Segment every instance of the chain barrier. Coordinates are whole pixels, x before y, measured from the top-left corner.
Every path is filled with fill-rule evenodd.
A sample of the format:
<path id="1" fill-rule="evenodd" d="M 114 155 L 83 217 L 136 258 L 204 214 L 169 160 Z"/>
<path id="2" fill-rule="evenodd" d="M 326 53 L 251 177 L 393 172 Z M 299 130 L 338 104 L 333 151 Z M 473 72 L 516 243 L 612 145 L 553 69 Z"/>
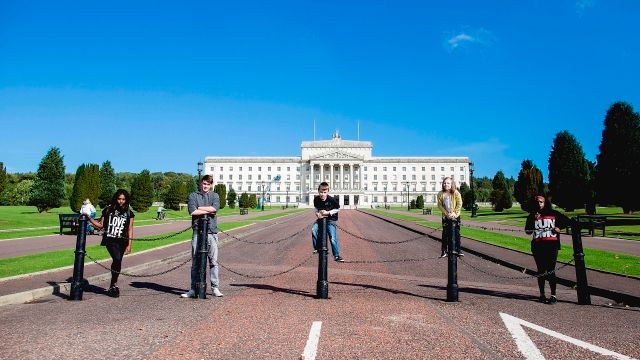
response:
<path id="1" fill-rule="evenodd" d="M 115 271 L 115 272 L 121 275 L 126 276 L 137 278 L 141 278 L 158 276 L 166 274 L 179 268 L 191 261 L 190 255 L 189 258 L 183 262 L 176 266 L 164 271 L 152 274 L 145 274 L 141 275 L 137 274 L 133 274 L 120 271 L 121 272 Z M 106 270 L 111 272 L 112 270 L 105 266 L 85 252 L 85 255 L 96 264 Z"/>
<path id="2" fill-rule="evenodd" d="M 265 242 L 256 242 L 248 240 L 243 239 L 224 231 L 220 230 L 219 229 L 219 233 L 221 233 L 240 242 L 251 244 L 256 244 L 265 245 L 276 244 L 295 237 L 307 230 L 314 225 L 311 223 L 297 232 L 287 237 L 281 239 Z"/>
<path id="3" fill-rule="evenodd" d="M 337 225 L 336 227 L 340 230 L 349 235 L 363 241 L 377 244 L 390 245 L 400 244 L 409 242 L 421 239 L 425 237 L 427 235 L 420 235 L 409 239 L 397 241 L 381 241 L 368 239 L 358 235 L 354 234 L 351 232 Z"/>
<path id="4" fill-rule="evenodd" d="M 285 274 L 294 270 L 300 267 L 309 261 L 313 255 L 311 254 L 302 261 L 293 267 L 275 274 L 263 275 L 257 275 L 242 273 L 238 271 L 233 270 L 225 265 L 218 261 L 219 266 L 236 275 L 248 278 L 259 279 L 274 277 Z"/>
<path id="5" fill-rule="evenodd" d="M 174 237 L 192 229 L 191 225 L 189 227 L 185 229 L 175 233 L 158 237 L 137 238 L 133 240 L 136 241 L 141 242 L 150 241 L 148 242 L 154 241 L 165 240 Z"/>
<path id="6" fill-rule="evenodd" d="M 430 260 L 436 260 L 440 258 L 439 256 L 435 256 L 437 257 L 417 258 L 404 259 L 386 260 L 345 260 L 344 263 L 361 264 L 370 264 L 387 263 L 391 263 L 414 262 L 418 262 Z"/>
<path id="7" fill-rule="evenodd" d="M 538 274 L 533 275 L 519 276 L 513 276 L 513 277 L 498 275 L 487 271 L 477 267 L 459 257 L 460 262 L 473 269 L 482 273 L 498 278 L 513 280 L 519 280 L 535 278 L 543 277 L 554 273 L 568 266 L 574 262 L 574 259 L 572 259 L 566 263 L 560 266 L 553 270 Z M 527 268 L 523 268 L 521 272 L 526 274 Z"/>

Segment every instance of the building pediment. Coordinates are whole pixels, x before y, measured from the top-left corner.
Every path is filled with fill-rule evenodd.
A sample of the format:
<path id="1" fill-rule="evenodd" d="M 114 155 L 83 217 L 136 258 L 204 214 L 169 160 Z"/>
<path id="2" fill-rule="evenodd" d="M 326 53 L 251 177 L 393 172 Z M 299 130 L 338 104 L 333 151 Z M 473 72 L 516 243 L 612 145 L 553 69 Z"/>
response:
<path id="1" fill-rule="evenodd" d="M 311 158 L 310 160 L 363 160 L 363 157 L 345 152 L 341 151 L 330 151 L 332 152 L 327 152 Z"/>

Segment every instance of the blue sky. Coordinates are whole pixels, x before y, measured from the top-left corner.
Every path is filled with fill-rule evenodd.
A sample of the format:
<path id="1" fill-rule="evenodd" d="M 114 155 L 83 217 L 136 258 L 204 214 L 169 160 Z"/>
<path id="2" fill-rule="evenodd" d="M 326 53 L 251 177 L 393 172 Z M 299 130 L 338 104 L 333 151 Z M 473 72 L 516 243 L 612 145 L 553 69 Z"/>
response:
<path id="1" fill-rule="evenodd" d="M 67 171 L 73 173 L 80 164 L 111 161 L 116 171 L 172 171 L 196 173 L 196 163 L 206 156 L 298 156 L 302 140 L 312 140 L 316 122 L 316 139 L 328 139 L 337 127 L 346 140 L 359 138 L 374 142 L 374 156 L 469 156 L 475 164 L 476 175 L 493 176 L 498 169 L 515 178 L 524 159 L 531 159 L 546 173 L 553 136 L 566 129 L 577 137 L 590 161 L 597 155 L 606 111 L 613 102 L 623 100 L 640 109 L 640 31 L 637 26 L 640 4 L 637 0 L 479 1 L 242 1 L 227 2 L 123 1 L 97 2 L 3 0 L 0 5 L 0 159 L 10 172 L 32 172 L 51 145 L 61 148 Z"/>

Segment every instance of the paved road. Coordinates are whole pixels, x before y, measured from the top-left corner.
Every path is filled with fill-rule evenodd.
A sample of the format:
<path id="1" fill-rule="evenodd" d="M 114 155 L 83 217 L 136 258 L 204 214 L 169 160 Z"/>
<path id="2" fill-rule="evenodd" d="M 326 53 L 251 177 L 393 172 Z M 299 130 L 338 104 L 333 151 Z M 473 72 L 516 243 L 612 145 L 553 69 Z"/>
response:
<path id="1" fill-rule="evenodd" d="M 95 283 L 86 293 L 83 301 L 73 302 L 52 295 L 34 303 L 0 307 L 0 321 L 5 329 L 0 336 L 0 357 L 28 359 L 78 358 L 217 359 L 297 359 L 305 350 L 313 322 L 321 322 L 316 359 L 424 359 L 428 358 L 477 359 L 518 359 L 525 358 L 511 332 L 518 333 L 520 344 L 530 352 L 536 350 L 548 359 L 593 359 L 602 357 L 593 351 L 603 348 L 630 357 L 640 358 L 640 310 L 609 306 L 610 300 L 593 296 L 591 306 L 576 306 L 574 290 L 560 287 L 558 292 L 561 302 L 554 306 L 536 303 L 536 280 L 468 254 L 465 261 L 488 272 L 476 272 L 462 266 L 459 273 L 460 303 L 446 303 L 446 261 L 437 259 L 439 244 L 427 238 L 395 245 L 375 244 L 341 232 L 342 255 L 349 261 L 361 261 L 365 263 L 329 263 L 329 300 L 315 299 L 317 266 L 315 257 L 284 275 L 259 279 L 252 276 L 266 276 L 290 269 L 311 255 L 308 228 L 314 217 L 309 213 L 277 222 L 263 223 L 259 231 L 240 239 L 264 244 L 230 241 L 221 247 L 221 288 L 226 297 L 203 300 L 180 299 L 178 295 L 188 282 L 188 268 L 184 267 L 164 275 L 152 278 L 125 278 L 122 282 L 122 298 L 109 298 L 100 293 L 106 283 Z M 339 224 L 353 234 L 368 240 L 395 242 L 415 237 L 415 233 L 355 211 L 342 211 Z M 153 270 L 162 270 L 183 261 L 177 258 Z M 585 341 L 580 346 L 569 343 L 574 339 Z M 397 261 L 414 258 L 428 258 L 423 261 Z M 568 337 L 562 340 L 556 337 L 557 332 Z M 258 228 L 254 227 L 242 230 L 245 234 Z"/>

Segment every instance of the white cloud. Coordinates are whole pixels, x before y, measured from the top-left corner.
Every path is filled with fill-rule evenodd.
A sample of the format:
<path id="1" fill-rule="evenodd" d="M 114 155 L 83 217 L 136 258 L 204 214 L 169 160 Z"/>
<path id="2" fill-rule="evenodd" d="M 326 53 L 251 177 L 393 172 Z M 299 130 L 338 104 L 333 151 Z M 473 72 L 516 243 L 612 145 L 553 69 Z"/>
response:
<path id="1" fill-rule="evenodd" d="M 495 36 L 488 30 L 483 28 L 472 29 L 470 28 L 466 28 L 456 32 L 451 31 L 445 34 L 445 48 L 450 52 L 463 49 L 468 50 L 475 46 L 482 46 L 486 47 L 491 46 L 495 40 Z"/>

